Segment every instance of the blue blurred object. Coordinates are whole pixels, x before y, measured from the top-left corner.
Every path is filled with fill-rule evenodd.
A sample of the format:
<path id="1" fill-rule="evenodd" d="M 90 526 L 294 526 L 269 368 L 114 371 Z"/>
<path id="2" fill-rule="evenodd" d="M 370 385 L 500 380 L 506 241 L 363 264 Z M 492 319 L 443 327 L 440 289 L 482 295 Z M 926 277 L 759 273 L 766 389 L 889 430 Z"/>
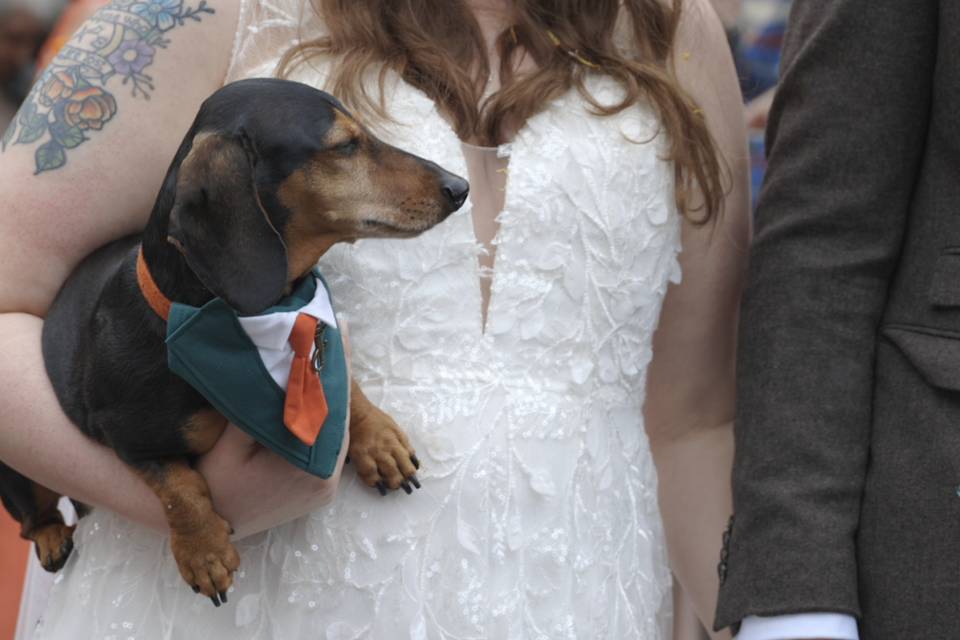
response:
<path id="1" fill-rule="evenodd" d="M 748 102 L 775 86 L 779 77 L 781 52 L 787 24 L 791 0 L 743 0 L 741 14 L 731 40 L 744 100 Z M 763 131 L 752 130 L 749 137 L 753 202 L 756 203 L 767 166 L 765 154 Z"/>
<path id="2" fill-rule="evenodd" d="M 751 183 L 752 203 L 755 205 L 758 199 L 767 166 L 767 162 L 765 153 L 764 134 L 763 130 L 751 130 L 749 138 L 749 145 L 751 169 Z"/>
<path id="3" fill-rule="evenodd" d="M 780 56 L 791 0 L 744 0 L 741 15 L 737 25 L 737 36 L 735 46 L 735 58 L 745 99 L 749 100 L 776 85 L 779 74 Z"/>

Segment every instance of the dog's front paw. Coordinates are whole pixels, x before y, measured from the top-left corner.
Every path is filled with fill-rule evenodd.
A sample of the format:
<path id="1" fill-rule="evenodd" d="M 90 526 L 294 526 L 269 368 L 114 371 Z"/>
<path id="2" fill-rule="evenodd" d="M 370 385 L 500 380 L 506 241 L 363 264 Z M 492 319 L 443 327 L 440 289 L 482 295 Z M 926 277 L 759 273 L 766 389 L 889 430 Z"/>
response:
<path id="1" fill-rule="evenodd" d="M 35 543 L 35 548 L 37 556 L 44 569 L 50 572 L 56 572 L 64 566 L 73 548 L 73 533 L 76 526 L 67 526 L 61 522 L 56 522 L 44 526 L 35 531 L 31 536 Z"/>
<path id="2" fill-rule="evenodd" d="M 420 464 L 405 434 L 387 414 L 377 410 L 365 416 L 360 420 L 355 420 L 351 423 L 350 432 L 349 458 L 355 466 L 358 475 L 368 486 L 377 488 L 381 495 L 386 495 L 388 491 L 402 488 L 407 494 L 411 494 L 414 486 L 418 490 L 421 486 L 416 476 L 416 472 Z"/>
<path id="3" fill-rule="evenodd" d="M 239 567 L 240 558 L 229 538 L 231 527 L 225 520 L 212 512 L 210 518 L 197 530 L 186 533 L 171 532 L 171 547 L 182 576 L 195 592 L 210 597 L 215 607 L 227 602 L 226 592 L 232 584 L 234 571 Z"/>

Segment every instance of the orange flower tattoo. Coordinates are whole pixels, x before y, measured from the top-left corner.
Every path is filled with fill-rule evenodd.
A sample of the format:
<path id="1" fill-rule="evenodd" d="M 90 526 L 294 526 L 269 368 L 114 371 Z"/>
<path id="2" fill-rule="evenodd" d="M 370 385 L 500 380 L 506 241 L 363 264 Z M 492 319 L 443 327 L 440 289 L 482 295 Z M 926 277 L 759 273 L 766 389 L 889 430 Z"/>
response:
<path id="1" fill-rule="evenodd" d="M 117 100 L 106 86 L 116 78 L 125 86 L 129 86 L 133 97 L 149 99 L 155 88 L 153 78 L 146 73 L 158 51 L 167 48 L 170 43 L 166 33 L 189 22 L 200 22 L 205 15 L 211 15 L 216 12 L 203 0 L 193 8 L 181 0 L 112 0 L 85 23 L 62 49 L 43 73 L 0 141 L 0 151 L 13 144 L 24 145 L 45 141 L 35 150 L 36 174 L 57 169 L 67 164 L 67 152 L 89 140 L 88 133 L 102 130 L 118 114 Z"/>

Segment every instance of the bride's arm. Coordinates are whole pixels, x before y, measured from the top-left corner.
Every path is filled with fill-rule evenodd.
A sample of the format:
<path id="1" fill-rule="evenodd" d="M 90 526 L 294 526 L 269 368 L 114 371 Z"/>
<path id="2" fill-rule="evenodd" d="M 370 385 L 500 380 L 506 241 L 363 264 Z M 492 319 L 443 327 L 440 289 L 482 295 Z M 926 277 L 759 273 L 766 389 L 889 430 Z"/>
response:
<path id="1" fill-rule="evenodd" d="M 141 28 L 144 18 L 114 2 L 80 28 L 68 60 L 86 60 L 102 71 L 109 64 L 116 74 L 105 83 L 91 74 L 86 88 L 75 75 L 41 79 L 44 97 L 33 99 L 39 113 L 57 113 L 58 131 L 44 129 L 42 120 L 28 113 L 6 141 L 6 149 L 0 156 L 0 460 L 49 488 L 91 504 L 105 507 L 145 524 L 165 529 L 165 520 L 155 496 L 111 451 L 86 438 L 63 414 L 46 375 L 40 348 L 41 320 L 65 278 L 82 258 L 103 244 L 143 228 L 170 161 L 203 100 L 221 85 L 229 62 L 240 4 L 231 0 L 207 0 L 205 12 L 167 29 L 157 41 Z M 261 491 L 273 490 L 272 507 L 281 502 L 303 512 L 331 498 L 337 482 L 308 477 L 230 431 L 205 467 L 216 507 L 240 531 L 250 532 L 299 514 L 289 511 L 268 510 L 274 520 L 263 520 L 254 503 Z M 111 48 L 118 33 L 127 39 L 112 55 L 88 56 L 95 49 Z M 37 155 L 57 134 L 62 148 Z M 136 81 L 151 98 L 131 95 Z M 85 118 L 85 128 L 67 129 Z M 141 75 L 122 81 L 132 71 Z"/>
<path id="2" fill-rule="evenodd" d="M 732 510 L 730 482 L 733 452 L 735 339 L 740 294 L 749 245 L 749 173 L 743 107 L 729 48 L 721 24 L 707 0 L 687 0 L 675 50 L 675 68 L 681 84 L 701 107 L 728 171 L 723 211 L 718 220 L 700 228 L 684 223 L 681 260 L 684 281 L 668 291 L 654 344 L 654 358 L 649 373 L 645 417 L 659 479 L 659 495 L 673 571 L 705 628 L 711 629 L 718 589 L 718 565 L 723 531 Z"/>

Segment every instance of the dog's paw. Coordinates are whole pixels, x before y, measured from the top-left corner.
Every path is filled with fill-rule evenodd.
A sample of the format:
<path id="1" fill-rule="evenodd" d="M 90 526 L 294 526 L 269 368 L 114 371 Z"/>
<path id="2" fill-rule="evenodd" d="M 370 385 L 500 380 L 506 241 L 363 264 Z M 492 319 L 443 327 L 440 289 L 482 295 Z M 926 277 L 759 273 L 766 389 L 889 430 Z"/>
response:
<path id="1" fill-rule="evenodd" d="M 193 589 L 195 593 L 201 593 L 210 598 L 215 607 L 227 602 L 227 591 L 233 583 L 233 574 L 240 565 L 239 555 L 229 539 L 231 527 L 225 520 L 212 512 L 208 520 L 198 531 L 187 533 L 171 532 L 171 547 L 182 577 Z"/>
<path id="2" fill-rule="evenodd" d="M 384 496 L 389 490 L 403 489 L 408 495 L 421 486 L 416 474 L 420 464 L 405 434 L 386 413 L 377 412 L 351 424 L 349 453 L 349 459 L 355 467 L 358 475 L 368 486 L 375 488 Z"/>
<path id="3" fill-rule="evenodd" d="M 35 531 L 31 536 L 34 542 L 37 556 L 44 569 L 50 572 L 55 572 L 63 567 L 73 549 L 73 538 L 74 526 L 67 526 L 61 522 L 56 522 L 44 526 Z"/>

